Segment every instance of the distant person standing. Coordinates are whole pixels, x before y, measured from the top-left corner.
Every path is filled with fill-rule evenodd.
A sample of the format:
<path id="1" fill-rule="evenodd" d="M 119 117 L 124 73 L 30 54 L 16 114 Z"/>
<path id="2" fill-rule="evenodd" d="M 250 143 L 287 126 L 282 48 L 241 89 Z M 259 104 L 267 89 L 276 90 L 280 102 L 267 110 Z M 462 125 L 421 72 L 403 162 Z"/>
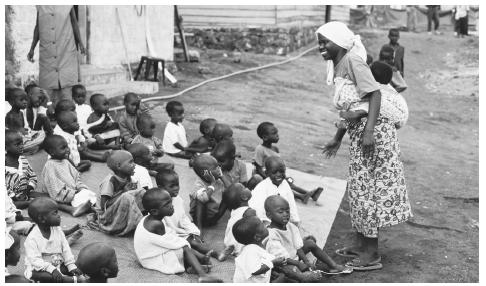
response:
<path id="1" fill-rule="evenodd" d="M 85 49 L 80 37 L 80 34 L 74 10 L 72 5 L 37 5 L 37 16 L 31 48 L 27 56 L 28 60 L 34 62 L 34 49 L 39 41 L 39 86 L 47 90 L 54 104 L 63 99 L 67 99 L 72 100 L 71 93 L 71 87 L 79 83 L 79 72 L 78 49 L 84 55 Z"/>
<path id="2" fill-rule="evenodd" d="M 402 46 L 397 42 L 400 37 L 399 29 L 393 28 L 389 30 L 389 32 L 388 37 L 390 41 L 389 43 L 384 45 L 382 48 L 382 51 L 384 47 L 391 47 L 393 50 L 393 54 L 394 62 L 393 64 L 400 73 L 403 78 L 404 74 L 404 54 L 405 54 L 404 50 L 405 50 L 403 46 Z"/>
<path id="3" fill-rule="evenodd" d="M 439 24 L 439 15 L 440 5 L 426 5 L 427 9 L 428 31 L 429 34 L 432 34 L 432 22 L 434 22 L 434 33 L 436 34 L 440 34 L 439 30 L 438 32 Z"/>
<path id="4" fill-rule="evenodd" d="M 467 5 L 457 5 L 454 7 L 455 13 L 455 28 L 456 36 L 459 37 L 463 37 L 468 35 L 468 16 L 469 6 Z"/>
<path id="5" fill-rule="evenodd" d="M 408 31 L 416 32 L 417 14 L 416 9 L 414 5 L 408 5 L 406 6 L 407 18 L 407 25 Z"/>

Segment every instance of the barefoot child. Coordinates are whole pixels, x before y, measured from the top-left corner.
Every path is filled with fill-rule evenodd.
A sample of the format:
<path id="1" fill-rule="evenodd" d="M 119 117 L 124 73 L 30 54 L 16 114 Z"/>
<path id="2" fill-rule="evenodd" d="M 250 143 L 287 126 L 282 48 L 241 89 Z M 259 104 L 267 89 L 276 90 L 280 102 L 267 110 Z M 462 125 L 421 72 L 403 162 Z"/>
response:
<path id="1" fill-rule="evenodd" d="M 145 106 L 141 104 L 141 101 L 138 95 L 134 93 L 127 93 L 124 97 L 124 101 L 125 111 L 118 117 L 117 121 L 119 125 L 122 140 L 125 145 L 131 144 L 135 136 L 139 134 L 136 124 L 138 117 L 143 114 L 148 114 L 148 110 Z"/>
<path id="2" fill-rule="evenodd" d="M 157 157 L 160 157 L 164 155 L 164 152 L 162 146 L 162 141 L 158 138 L 154 136 L 155 123 L 150 115 L 142 115 L 137 118 L 136 123 L 137 128 L 140 133 L 134 137 L 131 144 L 139 143 L 143 144 L 148 147 L 152 154 Z"/>
<path id="3" fill-rule="evenodd" d="M 145 192 L 145 188 L 140 188 L 135 184 L 131 182 L 131 177 L 134 173 L 135 166 L 132 155 L 128 152 L 123 150 L 112 151 L 107 160 L 107 166 L 115 173 L 107 176 L 101 183 L 100 188 L 99 210 L 97 210 L 98 220 L 98 225 L 101 231 L 111 234 L 121 236 L 128 234 L 135 229 L 142 218 L 142 213 L 143 207 L 141 203 L 141 198 Z"/>
<path id="4" fill-rule="evenodd" d="M 86 89 L 83 85 L 79 84 L 75 85 L 71 88 L 72 92 L 72 100 L 74 101 L 75 105 L 75 111 L 77 115 L 78 121 L 81 127 L 81 129 L 83 129 L 87 126 L 87 122 L 88 118 L 93 111 L 92 112 L 91 106 L 85 103 L 86 101 Z"/>
<path id="5" fill-rule="evenodd" d="M 166 225 L 174 230 L 178 236 L 186 239 L 189 243 L 192 249 L 204 254 L 209 257 L 210 256 L 217 258 L 220 254 L 206 244 L 202 240 L 200 237 L 200 231 L 187 215 L 184 208 L 184 200 L 179 195 L 179 178 L 177 174 L 174 170 L 162 170 L 156 175 L 156 180 L 158 187 L 166 191 L 171 195 L 174 208 L 174 212 L 171 216 L 167 216 L 163 219 Z"/>
<path id="6" fill-rule="evenodd" d="M 234 237 L 232 232 L 232 228 L 235 223 L 243 217 L 256 216 L 256 212 L 248 206 L 248 202 L 252 195 L 250 190 L 245 187 L 239 183 L 233 183 L 223 194 L 223 200 L 231 212 L 231 214 L 226 227 L 224 239 L 224 244 L 225 248 L 221 254 L 218 258 L 219 261 L 224 261 L 228 256 L 232 254 L 238 256 L 242 249 L 243 245 L 237 242 Z"/>
<path id="7" fill-rule="evenodd" d="M 404 51 L 404 47 L 399 44 L 398 41 L 400 37 L 400 33 L 398 29 L 394 28 L 391 28 L 388 33 L 389 43 L 382 46 L 382 51 L 384 47 L 391 47 L 393 50 L 394 67 L 399 71 L 402 77 L 404 77 L 404 56 L 405 52 Z"/>
<path id="8" fill-rule="evenodd" d="M 276 257 L 265 250 L 262 243 L 268 236 L 269 232 L 265 226 L 259 218 L 255 216 L 250 216 L 239 220 L 234 224 L 232 230 L 234 237 L 238 243 L 244 245 L 239 256 L 235 258 L 235 270 L 233 280 L 234 283 L 270 283 L 271 271 L 274 266 L 279 266 L 285 264 L 285 258 L 281 257 L 276 258 Z"/>
<path id="9" fill-rule="evenodd" d="M 78 281 L 84 281 L 81 271 L 75 265 L 75 260 L 64 234 L 60 226 L 61 220 L 56 202 L 52 199 L 43 197 L 35 199 L 29 206 L 28 212 L 30 217 L 36 224 L 36 225 L 27 237 L 24 243 L 25 251 L 25 262 L 26 268 L 24 274 L 26 278 L 37 282 L 46 283 L 62 282 L 63 283 L 72 283 Z"/>
<path id="10" fill-rule="evenodd" d="M 174 208 L 172 204 L 172 198 L 168 192 L 158 188 L 154 188 L 147 191 L 144 195 L 142 200 L 144 208 L 149 211 L 149 215 L 142 218 L 136 229 L 134 237 L 134 247 L 137 258 L 144 268 L 156 270 L 166 274 L 174 274 L 184 272 L 190 268 L 198 274 L 199 278 L 198 282 L 222 282 L 221 280 L 208 275 L 209 265 L 209 257 L 190 248 L 187 240 L 178 236 L 173 229 L 167 226 L 163 219 L 167 216 L 171 216 L 174 212 Z"/>
<path id="11" fill-rule="evenodd" d="M 140 164 L 140 161 L 151 160 L 153 158 L 151 153 L 145 145 L 138 143 L 134 143 L 136 144 L 131 144 L 127 146 L 127 151 L 131 153 L 131 154 L 134 159 L 135 166 L 134 173 L 131 177 L 132 183 L 137 183 L 138 187 L 144 188 L 148 190 L 154 187 L 153 184 L 152 179 L 149 172 L 147 168 Z"/>
<path id="12" fill-rule="evenodd" d="M 85 282 L 92 283 L 107 283 L 108 278 L 116 278 L 119 270 L 118 267 L 117 257 L 115 251 L 111 246 L 98 242 L 94 242 L 84 247 L 79 253 L 76 262 L 77 267 L 90 278 Z"/>
<path id="13" fill-rule="evenodd" d="M 167 103 L 166 108 L 168 115 L 171 119 L 167 124 L 165 128 L 163 139 L 163 150 L 169 155 L 176 157 L 184 158 L 188 159 L 192 157 L 192 154 L 185 152 L 185 149 L 188 145 L 185 128 L 182 124 L 184 117 L 184 108 L 181 102 L 175 101 L 171 101 Z"/>
<path id="14" fill-rule="evenodd" d="M 217 122 L 214 118 L 209 118 L 204 120 L 200 123 L 200 127 L 199 129 L 202 135 L 202 136 L 194 140 L 185 150 L 192 153 L 206 153 L 210 152 L 213 148 L 215 143 L 212 136 L 212 133 Z"/>
<path id="15" fill-rule="evenodd" d="M 102 94 L 97 93 L 90 96 L 90 104 L 93 111 L 87 120 L 87 129 L 96 140 L 97 144 L 93 144 L 92 147 L 94 149 L 120 149 L 119 141 L 120 137 L 120 131 L 117 123 L 112 120 L 108 113 L 109 109 L 109 102 L 107 98 Z"/>
<path id="16" fill-rule="evenodd" d="M 69 213 L 75 217 L 82 215 L 91 210 L 91 207 L 96 204 L 97 198 L 95 193 L 89 190 L 87 186 L 81 181 L 81 176 L 72 163 L 68 159 L 70 151 L 66 140 L 62 137 L 58 135 L 52 135 L 47 137 L 44 143 L 44 148 L 50 156 L 43 168 L 41 175 L 41 192 L 46 193 L 59 204 L 60 209 Z"/>
<path id="17" fill-rule="evenodd" d="M 279 140 L 278 130 L 273 123 L 269 122 L 264 122 L 258 125 L 257 131 L 257 135 L 263 140 L 263 143 L 255 148 L 255 153 L 254 164 L 256 168 L 256 173 L 264 178 L 266 177 L 265 172 L 263 167 L 267 158 L 271 156 L 279 156 L 280 158 L 279 150 L 276 146 L 271 144 L 277 143 Z M 291 177 L 285 179 L 289 184 L 292 190 L 295 197 L 299 199 L 306 205 L 310 197 L 315 201 L 317 201 L 323 190 L 323 187 L 319 187 L 311 191 L 307 191 L 295 185 Z"/>
<path id="18" fill-rule="evenodd" d="M 380 51 L 379 56 L 379 61 L 381 61 L 385 62 L 391 66 L 393 70 L 392 78 L 390 83 L 394 89 L 398 92 L 402 92 L 406 90 L 408 86 L 407 85 L 401 73 L 397 68 L 395 64 L 395 60 L 396 61 L 394 48 L 388 45 L 384 45 Z"/>
<path id="19" fill-rule="evenodd" d="M 282 196 L 274 195 L 267 198 L 264 205 L 267 217 L 272 221 L 268 227 L 269 237 L 265 245 L 266 250 L 275 256 L 281 256 L 287 259 L 287 264 L 297 266 L 299 270 L 294 277 L 289 277 L 300 282 L 311 282 L 308 275 L 298 275 L 307 270 L 312 270 L 314 266 L 305 255 L 310 252 L 321 262 L 326 264 L 329 268 L 328 273 L 333 274 L 348 273 L 352 273 L 352 268 L 347 268 L 334 262 L 323 250 L 316 245 L 315 238 L 309 237 L 302 239 L 298 227 L 289 222 L 290 214 L 290 208 L 288 202 Z M 321 277 L 313 277 L 318 279 Z"/>
<path id="20" fill-rule="evenodd" d="M 252 197 L 249 201 L 249 206 L 256 210 L 257 216 L 263 221 L 269 225 L 270 221 L 266 214 L 264 207 L 264 203 L 267 198 L 272 195 L 279 195 L 286 199 L 290 206 L 290 221 L 296 225 L 300 225 L 300 220 L 295 202 L 294 195 L 287 181 L 285 173 L 286 169 L 284 162 L 279 156 L 270 156 L 265 161 L 266 174 L 267 178 L 258 184 L 252 192 Z"/>
<path id="21" fill-rule="evenodd" d="M 24 119 L 28 124 L 29 128 L 35 131 L 43 130 L 47 135 L 52 134 L 52 130 L 47 114 L 48 101 L 49 101 L 48 97 L 45 91 L 34 84 L 31 84 L 24 89 L 29 97 L 29 104 L 24 114 Z"/>

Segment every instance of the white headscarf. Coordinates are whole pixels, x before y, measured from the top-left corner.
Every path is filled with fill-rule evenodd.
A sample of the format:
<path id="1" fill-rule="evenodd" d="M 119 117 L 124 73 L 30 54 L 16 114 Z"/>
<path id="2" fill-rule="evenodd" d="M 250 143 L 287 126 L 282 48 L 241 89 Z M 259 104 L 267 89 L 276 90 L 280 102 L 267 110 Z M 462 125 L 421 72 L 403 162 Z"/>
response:
<path id="1" fill-rule="evenodd" d="M 345 49 L 349 52 L 355 53 L 365 61 L 366 61 L 367 55 L 366 50 L 362 43 L 359 35 L 355 35 L 343 22 L 332 21 L 325 24 L 318 28 L 316 32 L 316 38 L 318 34 L 320 34 L 336 44 L 337 45 Z M 333 84 L 334 72 L 334 65 L 332 60 L 327 60 L 327 84 L 329 85 Z"/>

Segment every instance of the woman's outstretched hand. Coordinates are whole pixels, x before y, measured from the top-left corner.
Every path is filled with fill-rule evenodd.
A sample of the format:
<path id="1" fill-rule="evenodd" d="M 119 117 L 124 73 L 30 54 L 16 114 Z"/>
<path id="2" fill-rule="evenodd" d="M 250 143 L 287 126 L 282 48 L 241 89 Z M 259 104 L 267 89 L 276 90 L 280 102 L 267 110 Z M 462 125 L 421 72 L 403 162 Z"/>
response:
<path id="1" fill-rule="evenodd" d="M 323 153 L 326 157 L 326 159 L 328 159 L 334 157 L 339 149 L 341 144 L 341 141 L 333 138 L 332 140 L 325 145 L 323 149 Z"/>
<path id="2" fill-rule="evenodd" d="M 365 130 L 363 133 L 362 138 L 362 150 L 364 157 L 370 157 L 373 155 L 375 142 L 373 134 L 373 131 L 369 131 Z"/>

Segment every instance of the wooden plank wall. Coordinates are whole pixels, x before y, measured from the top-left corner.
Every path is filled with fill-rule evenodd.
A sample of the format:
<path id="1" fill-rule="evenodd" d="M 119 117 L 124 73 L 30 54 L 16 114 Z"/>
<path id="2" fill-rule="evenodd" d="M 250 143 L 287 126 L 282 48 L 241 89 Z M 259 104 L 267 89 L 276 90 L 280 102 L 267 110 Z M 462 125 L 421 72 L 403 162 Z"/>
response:
<path id="1" fill-rule="evenodd" d="M 183 23 L 184 27 L 204 28 L 219 27 L 262 27 L 275 26 L 282 27 L 318 25 L 324 23 L 325 15 L 325 5 L 178 5 L 179 12 L 183 19 Z M 333 5 L 331 13 L 331 19 L 349 22 L 349 6 Z"/>

